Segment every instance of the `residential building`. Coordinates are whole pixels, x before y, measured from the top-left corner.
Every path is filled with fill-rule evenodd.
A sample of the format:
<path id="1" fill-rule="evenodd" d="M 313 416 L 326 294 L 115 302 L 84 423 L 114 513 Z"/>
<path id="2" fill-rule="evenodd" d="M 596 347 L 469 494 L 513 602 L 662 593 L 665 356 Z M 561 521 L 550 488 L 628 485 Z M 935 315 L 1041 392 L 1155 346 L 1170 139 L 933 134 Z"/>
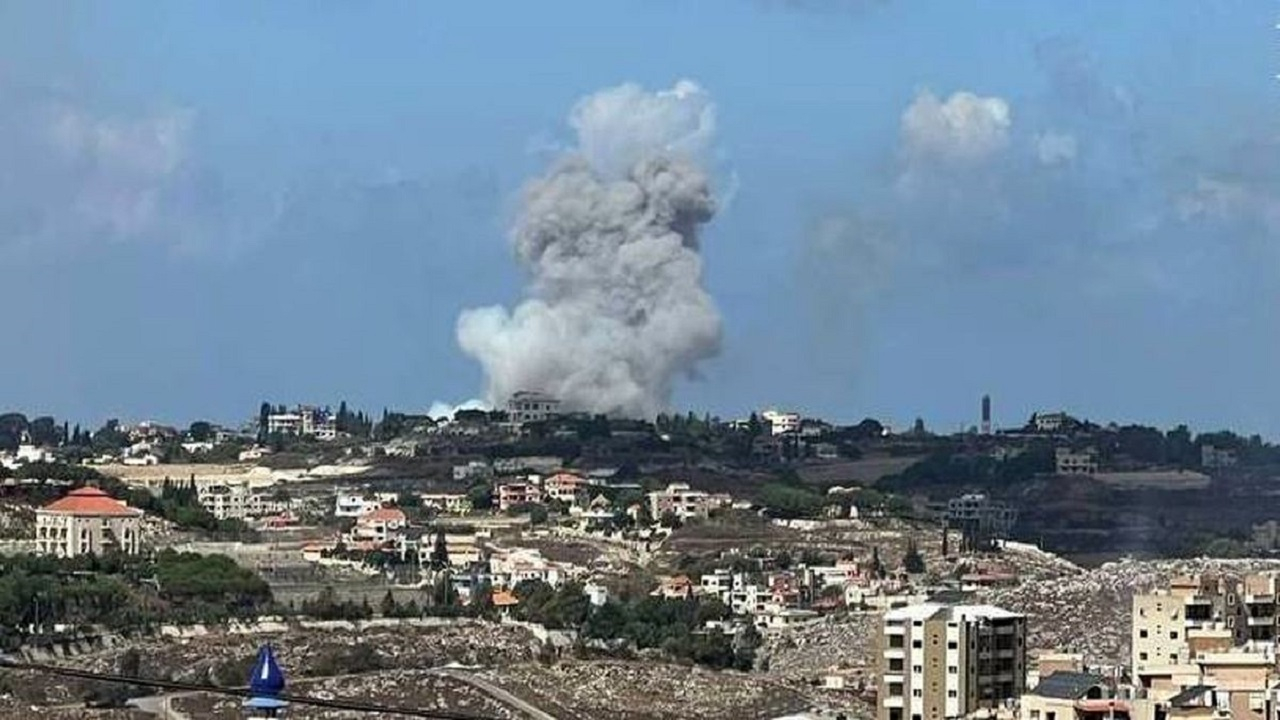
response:
<path id="1" fill-rule="evenodd" d="M 801 416 L 794 412 L 786 412 L 770 409 L 760 413 L 761 419 L 769 424 L 771 430 L 771 434 L 775 436 L 795 433 L 799 431 L 801 426 Z"/>
<path id="2" fill-rule="evenodd" d="M 368 498 L 361 494 L 347 493 L 339 493 L 335 499 L 335 517 L 360 517 L 382 506 L 381 501 L 375 498 Z"/>
<path id="3" fill-rule="evenodd" d="M 520 424 L 545 421 L 559 413 L 560 400 L 540 392 L 524 391 L 518 391 L 510 398 L 507 404 L 508 420 L 514 424 Z"/>
<path id="4" fill-rule="evenodd" d="M 397 508 L 378 508 L 359 517 L 350 535 L 353 542 L 371 542 L 382 545 L 395 541 L 408 524 L 407 518 L 404 512 Z"/>
<path id="5" fill-rule="evenodd" d="M 584 497 L 586 490 L 591 484 L 588 480 L 579 476 L 568 473 L 558 473 L 546 479 L 543 483 L 544 496 L 549 500 L 555 500 L 571 506 L 576 504 Z"/>
<path id="6" fill-rule="evenodd" d="M 1060 432 L 1069 429 L 1076 422 L 1067 413 L 1063 412 L 1046 413 L 1038 412 L 1033 415 L 1032 422 L 1035 431 L 1045 433 Z"/>
<path id="7" fill-rule="evenodd" d="M 648 493 L 651 516 L 657 520 L 669 512 L 682 520 L 698 517 L 705 518 L 713 510 L 731 504 L 732 500 L 727 494 L 714 494 L 692 489 L 687 483 L 671 483 L 664 490 Z"/>
<path id="8" fill-rule="evenodd" d="M 480 537 L 476 532 L 468 533 L 445 533 L 444 539 L 450 567 L 455 568 L 468 568 L 480 561 L 483 555 Z M 416 550 L 420 567 L 427 567 L 431 565 L 437 539 L 437 535 L 429 532 L 419 537 L 416 544 Z"/>
<path id="9" fill-rule="evenodd" d="M 536 580 L 544 582 L 553 587 L 557 587 L 569 577 L 571 568 L 567 564 L 548 561 L 537 549 L 513 548 L 511 549 L 495 549 L 490 559 L 490 569 L 495 587 L 513 589 L 521 582 L 528 580 Z"/>
<path id="10" fill-rule="evenodd" d="M 478 460 L 473 460 L 463 464 L 453 466 L 452 471 L 454 481 L 466 481 L 487 480 L 493 478 L 493 467 L 488 461 Z"/>
<path id="11" fill-rule="evenodd" d="M 1091 448 L 1074 452 L 1071 448 L 1060 447 L 1055 450 L 1056 472 L 1060 475 L 1093 475 L 1099 471 L 1098 459 L 1096 450 Z"/>
<path id="12" fill-rule="evenodd" d="M 424 506 L 435 508 L 437 511 L 453 515 L 464 515 L 470 513 L 474 507 L 468 495 L 464 494 L 438 493 L 424 493 L 419 496 Z"/>
<path id="13" fill-rule="evenodd" d="M 682 574 L 661 579 L 657 588 L 650 593 L 651 596 L 667 599 L 684 599 L 691 598 L 694 594 L 695 586 L 688 576 Z"/>
<path id="14" fill-rule="evenodd" d="M 200 505 L 210 512 L 218 520 L 236 519 L 243 520 L 248 516 L 248 508 L 250 493 L 248 485 L 240 483 L 204 484 L 197 485 L 197 499 Z"/>
<path id="15" fill-rule="evenodd" d="M 1102 720 L 1106 718 L 1117 720 L 1129 717 L 1129 707 L 1127 702 L 1116 700 L 1112 689 L 1101 675 L 1075 671 L 1055 671 L 1039 681 L 1035 688 L 1021 697 L 1019 704 L 1022 720 Z"/>
<path id="16" fill-rule="evenodd" d="M 513 482 L 499 485 L 496 490 L 499 509 L 504 512 L 516 507 L 523 505 L 541 503 L 543 499 L 542 487 L 532 482 Z"/>
<path id="17" fill-rule="evenodd" d="M 1201 465 L 1205 468 L 1225 468 L 1234 467 L 1237 463 L 1237 455 L 1234 450 L 1225 448 L 1218 448 L 1212 445 L 1206 444 L 1201 447 Z"/>
<path id="18" fill-rule="evenodd" d="M 337 438 L 336 418 L 329 410 L 310 406 L 300 406 L 291 411 L 272 413 L 267 416 L 267 435 L 278 434 L 313 438 L 326 441 Z"/>
<path id="19" fill-rule="evenodd" d="M 1211 573 L 1170 578 L 1168 586 L 1154 592 L 1134 595 L 1132 602 L 1132 630 L 1133 674 L 1135 678 L 1154 667 L 1196 662 L 1199 656 L 1224 650 L 1251 642 L 1274 643 L 1279 636 L 1280 615 L 1277 611 L 1277 596 L 1280 591 L 1280 574 L 1272 571 L 1241 576 Z"/>
<path id="20" fill-rule="evenodd" d="M 136 554 L 140 551 L 142 512 L 111 497 L 97 487 L 83 487 L 72 491 L 62 498 L 36 511 L 36 539 L 38 552 L 63 558 L 115 550 L 128 554 Z"/>
<path id="21" fill-rule="evenodd" d="M 889 611 L 884 615 L 880 664 L 881 678 L 877 712 L 878 720 L 940 720 L 964 716 L 979 709 L 992 709 L 1007 701 L 1020 697 L 1025 691 L 1026 647 L 1026 617 L 993 606 L 923 603 Z"/>

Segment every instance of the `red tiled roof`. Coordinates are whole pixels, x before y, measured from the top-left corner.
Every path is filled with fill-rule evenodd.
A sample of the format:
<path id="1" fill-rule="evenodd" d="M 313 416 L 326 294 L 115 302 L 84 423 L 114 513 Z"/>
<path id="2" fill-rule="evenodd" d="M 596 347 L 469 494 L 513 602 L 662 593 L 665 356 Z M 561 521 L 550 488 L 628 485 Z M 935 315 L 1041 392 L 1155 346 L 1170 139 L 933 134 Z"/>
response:
<path id="1" fill-rule="evenodd" d="M 507 607 L 519 604 L 519 601 L 513 593 L 505 590 L 497 590 L 492 593 L 491 599 L 493 604 L 497 607 Z"/>
<path id="2" fill-rule="evenodd" d="M 406 522 L 407 518 L 404 512 L 397 508 L 380 508 L 360 516 L 359 521 L 363 523 L 374 522 Z"/>
<path id="3" fill-rule="evenodd" d="M 93 487 L 83 487 L 72 491 L 62 498 L 44 507 L 43 511 L 63 514 L 97 516 L 125 517 L 141 515 L 141 511 L 129 507 L 122 502 L 111 497 L 99 488 Z"/>

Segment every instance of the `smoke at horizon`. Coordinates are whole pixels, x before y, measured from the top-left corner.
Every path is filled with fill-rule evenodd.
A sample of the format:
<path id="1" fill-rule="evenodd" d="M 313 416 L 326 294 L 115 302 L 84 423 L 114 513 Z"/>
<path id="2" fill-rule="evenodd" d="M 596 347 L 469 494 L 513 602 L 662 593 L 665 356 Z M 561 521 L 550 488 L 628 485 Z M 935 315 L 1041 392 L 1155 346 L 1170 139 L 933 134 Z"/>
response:
<path id="1" fill-rule="evenodd" d="M 499 305 L 465 310 L 457 320 L 458 345 L 484 367 L 487 402 L 499 406 L 517 390 L 535 390 L 559 397 L 565 409 L 649 418 L 668 407 L 676 378 L 694 376 L 699 363 L 718 354 L 721 340 L 721 316 L 703 285 L 698 232 L 718 209 L 705 165 L 715 126 L 715 109 L 704 89 L 685 79 L 666 90 L 651 92 L 631 83 L 603 90 L 579 100 L 568 118 L 578 142 L 525 188 L 510 237 L 518 261 L 529 276 L 524 300 L 510 310 Z"/>

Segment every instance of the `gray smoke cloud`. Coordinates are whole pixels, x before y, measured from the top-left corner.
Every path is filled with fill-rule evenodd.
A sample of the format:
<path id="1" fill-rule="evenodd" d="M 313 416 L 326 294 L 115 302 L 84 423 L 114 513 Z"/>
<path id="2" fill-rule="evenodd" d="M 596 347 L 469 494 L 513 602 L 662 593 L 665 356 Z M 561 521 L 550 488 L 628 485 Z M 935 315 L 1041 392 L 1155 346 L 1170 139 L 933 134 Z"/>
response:
<path id="1" fill-rule="evenodd" d="M 715 126 L 715 110 L 708 96 L 697 84 L 683 79 L 670 89 L 651 93 L 632 83 L 601 91 L 579 101 L 568 119 L 577 136 L 577 146 L 563 152 L 546 174 L 527 185 L 511 235 L 516 257 L 530 275 L 525 300 L 509 312 L 501 305 L 467 310 L 458 317 L 457 336 L 462 350 L 483 364 L 488 401 L 498 406 L 518 390 L 536 390 L 560 397 L 566 409 L 647 418 L 667 408 L 676 378 L 695 375 L 698 363 L 717 354 L 721 338 L 721 317 L 703 285 L 698 232 L 717 209 L 705 163 Z"/>

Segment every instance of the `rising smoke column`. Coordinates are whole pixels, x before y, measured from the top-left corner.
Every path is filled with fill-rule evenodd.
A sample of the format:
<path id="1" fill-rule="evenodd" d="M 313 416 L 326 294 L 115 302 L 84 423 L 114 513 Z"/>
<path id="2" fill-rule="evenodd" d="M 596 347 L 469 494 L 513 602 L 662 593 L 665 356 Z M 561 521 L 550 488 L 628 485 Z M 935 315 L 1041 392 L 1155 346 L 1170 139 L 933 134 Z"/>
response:
<path id="1" fill-rule="evenodd" d="M 694 374 L 697 364 L 719 352 L 721 317 L 701 282 L 698 229 L 712 218 L 716 208 L 707 173 L 702 166 L 714 129 L 714 109 L 706 93 L 693 82 L 681 81 L 669 90 L 651 93 L 631 84 L 604 90 L 580 100 L 568 120 L 577 134 L 577 146 L 562 153 L 546 174 L 527 185 L 511 235 L 516 256 L 530 276 L 525 300 L 509 312 L 500 305 L 463 311 L 456 326 L 459 345 L 485 367 L 488 400 L 498 406 L 518 390 L 538 390 L 560 398 L 566 409 L 648 418 L 667 407 L 676 376 Z"/>

